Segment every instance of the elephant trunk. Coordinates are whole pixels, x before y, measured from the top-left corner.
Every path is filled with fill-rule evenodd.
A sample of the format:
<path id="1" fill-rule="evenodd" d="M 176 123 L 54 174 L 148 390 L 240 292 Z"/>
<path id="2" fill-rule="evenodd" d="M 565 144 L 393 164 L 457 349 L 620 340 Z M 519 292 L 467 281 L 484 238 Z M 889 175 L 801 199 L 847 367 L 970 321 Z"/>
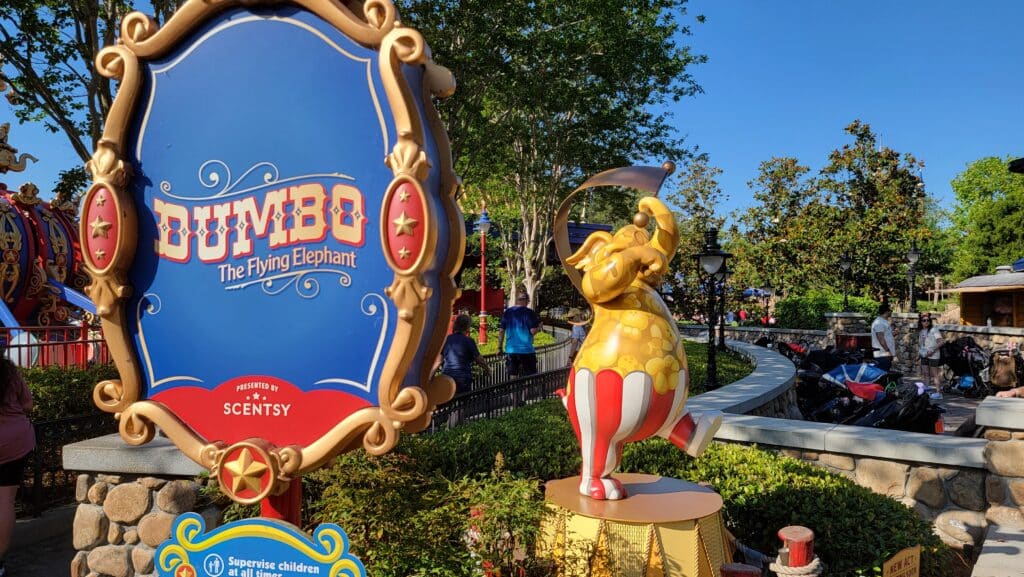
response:
<path id="1" fill-rule="evenodd" d="M 638 204 L 640 211 L 655 218 L 656 228 L 651 240 L 651 246 L 671 259 L 679 245 L 679 235 L 674 215 L 657 197 L 643 197 Z"/>

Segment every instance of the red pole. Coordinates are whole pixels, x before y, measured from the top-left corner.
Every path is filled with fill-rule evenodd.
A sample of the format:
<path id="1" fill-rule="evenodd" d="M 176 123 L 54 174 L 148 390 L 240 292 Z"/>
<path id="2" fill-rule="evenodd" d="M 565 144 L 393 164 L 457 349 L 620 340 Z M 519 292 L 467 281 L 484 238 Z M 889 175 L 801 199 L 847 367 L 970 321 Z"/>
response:
<path id="1" fill-rule="evenodd" d="M 261 501 L 261 516 L 273 519 L 283 520 L 301 528 L 301 515 L 302 489 L 301 478 L 296 478 L 290 484 L 287 490 L 282 494 L 269 496 Z"/>
<path id="2" fill-rule="evenodd" d="M 478 343 L 482 345 L 487 343 L 486 305 L 486 233 L 481 232 L 481 285 L 480 296 L 481 300 L 479 318 L 479 324 Z"/>
<path id="3" fill-rule="evenodd" d="M 789 558 L 788 567 L 802 567 L 808 565 L 814 558 L 813 545 L 814 535 L 813 531 L 805 527 L 799 526 L 788 526 L 778 530 L 778 537 L 783 541 L 784 547 L 789 549 Z"/>

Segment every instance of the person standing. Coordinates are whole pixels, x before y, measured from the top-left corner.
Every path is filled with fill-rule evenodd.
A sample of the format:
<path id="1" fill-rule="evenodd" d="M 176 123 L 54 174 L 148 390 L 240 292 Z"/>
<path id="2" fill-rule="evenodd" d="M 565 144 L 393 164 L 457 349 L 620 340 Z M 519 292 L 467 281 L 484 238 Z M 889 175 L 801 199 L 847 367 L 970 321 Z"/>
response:
<path id="1" fill-rule="evenodd" d="M 35 447 L 34 429 L 28 417 L 33 405 L 32 397 L 29 389 L 16 366 L 4 356 L 0 361 L 0 577 L 6 574 L 5 562 L 15 523 L 15 514 L 14 505 L 16 493 L 22 481 L 24 469 L 29 454 Z"/>
<path id="2" fill-rule="evenodd" d="M 871 325 L 871 341 L 874 352 L 874 358 L 878 367 L 886 371 L 890 371 L 896 358 L 896 351 L 895 342 L 890 321 L 892 310 L 888 303 L 884 302 L 879 305 L 878 315 Z"/>
<path id="3" fill-rule="evenodd" d="M 579 310 L 574 308 L 570 312 L 567 319 L 571 327 L 569 351 L 569 365 L 571 366 L 587 335 L 586 325 L 590 322 L 589 318 L 584 318 L 584 316 Z"/>
<path id="4" fill-rule="evenodd" d="M 919 352 L 922 375 L 926 381 L 934 388 L 936 392 L 941 394 L 941 369 L 940 350 L 944 341 L 941 332 L 938 328 L 934 327 L 934 322 L 929 313 L 921 313 L 918 320 L 919 340 Z"/>
<path id="5" fill-rule="evenodd" d="M 506 354 L 506 364 L 508 376 L 512 378 L 537 374 L 537 359 L 533 341 L 534 336 L 540 329 L 541 325 L 539 317 L 529 306 L 529 296 L 524 292 L 520 292 L 516 299 L 516 306 L 509 307 L 504 313 L 499 326 L 498 339 L 498 349 Z"/>
<path id="6" fill-rule="evenodd" d="M 487 366 L 474 341 L 468 335 L 473 321 L 468 315 L 460 314 L 456 318 L 453 324 L 453 332 L 446 339 L 434 368 L 435 372 L 440 365 L 443 374 L 450 376 L 456 383 L 456 395 L 470 392 L 473 387 L 473 378 L 472 367 L 474 363 L 482 367 L 486 370 Z"/>

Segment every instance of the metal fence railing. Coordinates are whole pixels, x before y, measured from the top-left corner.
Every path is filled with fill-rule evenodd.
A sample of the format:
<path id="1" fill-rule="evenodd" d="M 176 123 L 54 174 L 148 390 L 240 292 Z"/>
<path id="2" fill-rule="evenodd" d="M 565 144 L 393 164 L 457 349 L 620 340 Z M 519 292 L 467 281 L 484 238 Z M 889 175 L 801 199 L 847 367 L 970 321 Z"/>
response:
<path id="1" fill-rule="evenodd" d="M 22 486 L 16 500 L 16 512 L 21 513 L 39 515 L 46 509 L 74 501 L 77 472 L 63 470 L 62 453 L 64 445 L 116 432 L 118 423 L 109 413 L 97 413 L 43 421 L 35 423 L 36 447 L 28 461 Z"/>
<path id="2" fill-rule="evenodd" d="M 94 364 L 109 363 L 111 359 L 108 348 L 99 331 L 88 327 L 66 326 L 57 327 L 0 327 L 0 343 L 6 346 L 5 356 L 20 367 L 46 366 L 85 367 Z"/>
<path id="3" fill-rule="evenodd" d="M 493 418 L 511 411 L 517 407 L 554 396 L 555 391 L 566 386 L 569 374 L 569 366 L 556 369 L 482 388 L 458 395 L 435 411 L 431 423 L 431 430 L 455 426 L 465 421 L 481 418 Z"/>
<path id="4" fill-rule="evenodd" d="M 538 347 L 536 351 L 538 362 L 538 372 L 542 373 L 566 367 L 569 365 L 569 355 L 570 343 L 568 339 L 569 331 L 559 328 L 548 328 L 558 342 L 552 344 Z M 509 381 L 506 364 L 506 356 L 502 354 L 485 355 L 484 359 L 488 367 L 482 374 L 476 374 L 472 391 L 484 389 Z"/>

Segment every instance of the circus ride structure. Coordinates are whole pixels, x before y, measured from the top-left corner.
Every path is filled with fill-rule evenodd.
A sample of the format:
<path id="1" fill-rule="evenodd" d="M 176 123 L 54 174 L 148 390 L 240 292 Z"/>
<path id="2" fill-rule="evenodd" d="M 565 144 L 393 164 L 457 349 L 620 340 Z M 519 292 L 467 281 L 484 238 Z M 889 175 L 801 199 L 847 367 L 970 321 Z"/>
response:
<path id="1" fill-rule="evenodd" d="M 5 346 L 5 355 L 21 367 L 41 365 L 83 366 L 103 356 L 100 334 L 91 328 L 95 313 L 95 306 L 82 292 L 90 280 L 83 267 L 78 234 L 77 208 L 72 202 L 46 201 L 40 199 L 38 187 L 26 181 L 14 191 L 0 181 L 0 325 L 0 342 Z M 13 172 L 22 172 L 35 157 L 28 154 L 21 154 L 7 142 L 10 125 L 5 123 L 0 126 L 0 176 Z"/>

